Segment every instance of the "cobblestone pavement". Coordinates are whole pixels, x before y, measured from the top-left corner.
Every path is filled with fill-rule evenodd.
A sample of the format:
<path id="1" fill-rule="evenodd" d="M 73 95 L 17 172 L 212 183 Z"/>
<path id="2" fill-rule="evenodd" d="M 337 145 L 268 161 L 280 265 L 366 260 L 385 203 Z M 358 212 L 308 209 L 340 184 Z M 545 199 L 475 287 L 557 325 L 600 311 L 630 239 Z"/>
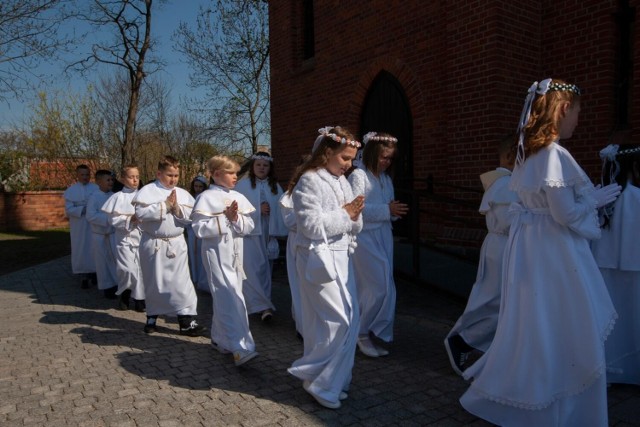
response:
<path id="1" fill-rule="evenodd" d="M 443 349 L 442 339 L 464 307 L 464 302 L 437 291 L 402 282 L 398 283 L 398 303 L 395 341 L 387 358 L 371 359 L 357 353 L 349 398 L 340 410 L 323 409 L 303 390 L 299 381 L 286 372 L 286 368 L 301 354 L 302 345 L 295 335 L 290 315 L 290 296 L 281 266 L 276 268 L 273 298 L 279 310 L 271 324 L 263 325 L 258 318 L 251 318 L 251 327 L 260 356 L 241 368 L 235 367 L 229 355 L 222 355 L 211 348 L 208 338 L 180 337 L 176 320 L 160 319 L 160 333 L 148 336 L 142 330 L 145 318 L 143 313 L 115 310 L 115 301 L 103 299 L 95 288 L 81 290 L 77 277 L 71 276 L 69 256 L 0 277 L 0 425 L 163 426 L 203 425 L 280 426 L 386 426 L 484 426 L 488 424 L 466 413 L 457 402 L 467 384 L 452 372 Z M 614 386 L 609 389 L 610 425 L 615 426 L 640 425 L 640 387 Z M 199 318 L 208 325 L 211 313 L 209 294 L 199 294 Z"/>

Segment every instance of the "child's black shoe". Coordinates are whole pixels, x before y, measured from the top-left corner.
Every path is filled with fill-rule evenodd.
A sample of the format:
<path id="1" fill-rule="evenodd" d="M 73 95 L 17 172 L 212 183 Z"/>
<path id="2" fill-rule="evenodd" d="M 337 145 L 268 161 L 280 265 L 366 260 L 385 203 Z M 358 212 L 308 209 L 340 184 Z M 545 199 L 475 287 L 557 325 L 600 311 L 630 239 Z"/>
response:
<path id="1" fill-rule="evenodd" d="M 180 327 L 180 334 L 193 337 L 202 336 L 207 332 L 207 328 L 203 326 L 198 324 L 196 320 L 191 316 L 178 316 L 178 319 Z"/>
<path id="2" fill-rule="evenodd" d="M 134 298 L 134 308 L 136 312 L 145 312 L 146 307 L 145 300 L 135 300 Z"/>

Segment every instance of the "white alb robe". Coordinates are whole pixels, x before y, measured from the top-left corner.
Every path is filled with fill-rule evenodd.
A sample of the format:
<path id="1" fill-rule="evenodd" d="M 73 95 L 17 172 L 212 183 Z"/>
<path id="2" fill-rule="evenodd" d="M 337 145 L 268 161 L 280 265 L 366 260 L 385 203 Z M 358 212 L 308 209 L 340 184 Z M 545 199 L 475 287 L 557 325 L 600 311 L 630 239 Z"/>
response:
<path id="1" fill-rule="evenodd" d="M 310 382 L 309 390 L 328 401 L 337 402 L 340 392 L 349 388 L 357 341 L 359 316 L 355 283 L 353 276 L 350 252 L 354 246 L 355 236 L 362 228 L 361 214 L 356 221 L 352 221 L 343 206 L 354 198 L 350 184 L 344 176 L 332 176 L 325 168 L 303 173 L 292 194 L 296 220 L 296 262 L 301 294 L 302 329 L 304 334 L 304 352 L 302 357 L 296 360 L 288 370 L 292 375 Z M 310 245 L 323 242 L 322 232 L 324 228 L 338 276 L 334 281 L 327 283 L 312 283 L 305 274 Z"/>
<path id="2" fill-rule="evenodd" d="M 270 237 L 286 235 L 288 231 L 284 224 L 280 213 L 279 200 L 283 192 L 281 187 L 277 184 L 277 194 L 272 193 L 267 179 L 256 179 L 256 187 L 252 189 L 250 179 L 247 175 L 236 183 L 235 191 L 244 195 L 256 209 L 250 215 L 255 226 L 249 235 L 244 238 L 243 249 L 244 253 L 246 278 L 243 284 L 243 288 L 247 309 L 249 314 L 261 312 L 268 309 L 276 310 L 271 300 L 272 276 L 272 264 L 268 258 L 267 247 Z M 260 204 L 264 202 L 270 203 L 270 215 L 262 215 Z"/>
<path id="3" fill-rule="evenodd" d="M 113 193 L 110 192 L 97 191 L 91 194 L 87 203 L 86 216 L 91 228 L 92 234 L 92 251 L 95 265 L 98 284 L 98 289 L 103 290 L 118 286 L 116 268 L 116 251 L 115 230 L 109 221 L 109 217 L 106 213 L 102 211 L 102 207 Z"/>
<path id="4" fill-rule="evenodd" d="M 141 232 L 137 223 L 133 223 L 131 219 L 136 214 L 132 202 L 138 190 L 125 187 L 121 191 L 114 194 L 105 202 L 101 209 L 108 215 L 109 222 L 115 229 L 116 249 L 115 253 L 118 284 L 117 296 L 126 290 L 131 290 L 131 297 L 137 300 L 145 300 L 145 295 L 140 266 L 139 251 Z"/>
<path id="5" fill-rule="evenodd" d="M 290 194 L 284 193 L 280 199 L 280 211 L 282 215 L 284 223 L 289 230 L 286 247 L 286 260 L 287 274 L 292 301 L 292 305 L 291 310 L 297 332 L 304 337 L 302 330 L 303 323 L 302 321 L 300 295 L 300 287 L 296 269 L 296 248 L 295 244 L 296 234 L 296 218 L 293 206 L 293 201 Z"/>
<path id="6" fill-rule="evenodd" d="M 144 285 L 147 315 L 197 315 L 197 296 L 190 276 L 188 264 L 188 251 L 184 235 L 184 228 L 190 225 L 190 217 L 194 202 L 193 198 L 186 190 L 177 187 L 165 188 L 160 181 L 156 180 L 140 189 L 132 200 L 142 233 L 140 245 L 140 263 Z M 175 188 L 178 207 L 181 215 L 178 217 L 167 211 L 166 200 Z"/>
<path id="7" fill-rule="evenodd" d="M 488 233 L 485 238 L 481 248 L 476 280 L 472 288 L 464 311 L 447 336 L 460 335 L 468 345 L 484 352 L 488 349 L 493 339 L 498 321 L 501 296 L 503 256 L 508 237 L 511 219 L 509 213 L 510 204 L 517 201 L 517 195 L 509 189 L 511 171 L 504 168 L 499 168 L 481 176 L 485 192 L 482 199 L 479 211 L 485 218 Z"/>
<path id="8" fill-rule="evenodd" d="M 592 249 L 614 305 L 619 316 L 614 329 L 605 344 L 605 350 L 607 365 L 607 382 L 640 385 L 640 221 L 640 189 L 628 182 L 624 190 L 614 204 L 613 214 L 608 227 L 602 228 L 602 239 L 592 242 Z"/>
<path id="9" fill-rule="evenodd" d="M 251 334 L 242 289 L 243 277 L 243 237 L 250 233 L 254 226 L 250 214 L 254 209 L 250 202 L 240 193 L 213 185 L 209 189 L 198 195 L 192 214 L 192 228 L 201 243 L 201 254 L 207 274 L 209 287 L 213 303 L 211 338 L 219 347 L 232 352 L 240 350 L 255 350 L 255 343 Z M 238 220 L 234 223 L 228 220 L 223 211 L 234 199 L 238 204 Z"/>
<path id="10" fill-rule="evenodd" d="M 396 300 L 396 291 L 393 273 L 393 238 L 391 221 L 397 219 L 391 216 L 389 205 L 395 198 L 392 180 L 385 172 L 377 177 L 363 167 L 354 170 L 349 178 L 355 196 L 365 195 L 365 206 L 362 213 L 363 223 L 363 230 L 358 236 L 358 243 L 353 255 L 353 262 L 360 314 L 360 326 L 359 335 L 366 336 L 371 332 L 386 342 L 392 342 Z"/>
<path id="11" fill-rule="evenodd" d="M 513 217 L 504 257 L 502 298 L 497 328 L 492 344 L 480 359 L 464 371 L 464 378 L 473 381 L 460 401 L 466 410 L 492 423 L 503 426 L 608 426 L 604 342 L 615 322 L 616 314 L 602 277 L 591 253 L 588 240 L 600 237 L 592 183 L 567 150 L 555 142 L 526 158 L 522 165 L 515 167 L 509 187 L 518 194 L 520 202 L 512 204 Z"/>
<path id="12" fill-rule="evenodd" d="M 65 205 L 65 214 L 69 220 L 70 228 L 72 273 L 79 274 L 96 273 L 95 264 L 91 248 L 92 246 L 92 234 L 89 224 L 86 219 L 86 207 L 89 196 L 95 191 L 99 191 L 99 187 L 94 183 L 82 184 L 78 182 L 69 187 L 64 193 Z"/>

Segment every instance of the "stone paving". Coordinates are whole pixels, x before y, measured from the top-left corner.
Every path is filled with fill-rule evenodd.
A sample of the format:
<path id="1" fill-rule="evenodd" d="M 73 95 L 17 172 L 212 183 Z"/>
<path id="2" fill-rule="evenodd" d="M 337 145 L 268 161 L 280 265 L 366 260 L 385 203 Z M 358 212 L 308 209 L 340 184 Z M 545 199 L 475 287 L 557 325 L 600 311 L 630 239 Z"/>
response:
<path id="1" fill-rule="evenodd" d="M 286 372 L 286 368 L 301 354 L 302 344 L 296 337 L 290 315 L 290 297 L 282 265 L 276 268 L 273 295 L 278 310 L 272 324 L 266 325 L 251 317 L 251 327 L 260 356 L 242 367 L 235 367 L 229 355 L 222 355 L 210 347 L 208 338 L 180 337 L 175 320 L 161 318 L 159 334 L 147 335 L 142 331 L 145 318 L 143 313 L 115 310 L 115 301 L 104 299 L 95 288 L 81 291 L 78 279 L 71 274 L 69 256 L 0 277 L 0 425 L 95 426 L 348 426 L 483 426 L 490 425 L 465 412 L 457 401 L 467 384 L 450 369 L 441 340 L 464 307 L 464 301 L 438 291 L 403 282 L 398 283 L 398 302 L 395 341 L 387 358 L 371 359 L 357 353 L 349 398 L 338 411 L 322 408 L 303 390 L 299 381 Z M 609 389 L 610 426 L 640 426 L 640 387 L 614 386 Z M 211 313 L 211 302 L 208 294 L 199 294 L 199 319 L 208 325 Z"/>

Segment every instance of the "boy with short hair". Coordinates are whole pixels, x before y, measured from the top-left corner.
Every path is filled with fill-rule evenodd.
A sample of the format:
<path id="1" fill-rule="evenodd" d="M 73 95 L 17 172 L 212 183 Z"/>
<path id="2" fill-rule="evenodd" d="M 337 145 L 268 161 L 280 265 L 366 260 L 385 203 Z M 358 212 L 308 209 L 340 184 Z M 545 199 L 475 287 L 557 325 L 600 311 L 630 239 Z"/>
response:
<path id="1" fill-rule="evenodd" d="M 86 219 L 86 208 L 88 199 L 91 194 L 98 190 L 98 186 L 90 182 L 91 176 L 90 169 L 86 164 L 81 164 L 76 167 L 76 174 L 77 182 L 73 184 L 64 192 L 65 206 L 65 214 L 69 220 L 71 244 L 71 261 L 73 274 L 83 275 L 81 288 L 85 289 L 89 287 L 89 281 L 91 276 L 95 275 L 95 268 L 94 261 L 91 250 L 92 235 L 89 224 Z"/>
<path id="2" fill-rule="evenodd" d="M 197 297 L 190 277 L 187 246 L 184 236 L 184 228 L 191 225 L 190 216 L 195 201 L 188 191 L 176 186 L 179 178 L 179 162 L 171 156 L 166 156 L 158 163 L 157 180 L 143 187 L 132 200 L 142 233 L 140 245 L 140 264 L 145 285 L 147 320 L 144 331 L 149 334 L 157 331 L 156 322 L 158 315 L 177 315 L 181 334 L 191 336 L 200 336 L 206 332 L 206 328 L 198 324 L 195 318 L 197 311 Z"/>
<path id="3" fill-rule="evenodd" d="M 110 224 L 108 215 L 102 211 L 102 207 L 112 194 L 113 178 L 111 171 L 102 169 L 95 172 L 95 180 L 100 190 L 91 194 L 87 203 L 87 207 L 86 218 L 90 225 L 92 236 L 92 251 L 96 268 L 97 279 L 98 283 L 98 289 L 103 290 L 105 298 L 114 299 L 117 288 L 117 282 L 115 266 L 115 235 L 113 226 Z"/>
<path id="4" fill-rule="evenodd" d="M 109 222 L 115 229 L 116 250 L 115 254 L 116 264 L 116 271 L 118 282 L 118 288 L 116 295 L 120 295 L 119 309 L 126 311 L 129 307 L 130 299 L 133 298 L 135 310 L 139 312 L 144 312 L 144 301 L 145 297 L 139 258 L 139 246 L 141 233 L 138 219 L 135 214 L 135 210 L 131 202 L 137 193 L 139 185 L 139 171 L 136 165 L 128 165 L 123 168 L 120 178 L 123 185 L 122 190 L 113 194 L 102 207 L 102 211 L 108 215 Z"/>

